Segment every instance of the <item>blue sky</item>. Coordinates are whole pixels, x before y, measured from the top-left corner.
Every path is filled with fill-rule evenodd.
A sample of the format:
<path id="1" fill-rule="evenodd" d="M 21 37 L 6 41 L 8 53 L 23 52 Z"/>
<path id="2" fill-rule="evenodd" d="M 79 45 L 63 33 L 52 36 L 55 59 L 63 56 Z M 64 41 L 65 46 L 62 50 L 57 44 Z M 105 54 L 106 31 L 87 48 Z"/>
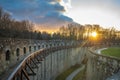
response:
<path id="1" fill-rule="evenodd" d="M 3 9 L 9 12 L 12 16 L 14 18 L 18 20 L 21 20 L 28 19 L 38 24 L 42 24 L 46 26 L 51 25 L 51 26 L 55 26 L 55 27 L 60 25 L 61 26 L 60 24 L 66 23 L 73 22 L 72 18 L 68 17 L 62 14 L 66 11 L 66 10 L 64 6 L 64 5 L 61 4 L 60 0 L 11 0 L 13 1 L 9 0 L 0 0 L 0 4 Z"/>
<path id="2" fill-rule="evenodd" d="M 59 26 L 60 23 L 60 26 L 65 23 L 73 22 L 74 19 L 74 21 L 84 25 L 85 24 L 99 24 L 104 27 L 111 27 L 115 26 L 118 29 L 120 29 L 120 0 L 0 0 L 0 6 L 5 10 L 9 12 L 12 16 L 14 18 L 18 20 L 28 19 L 38 24 L 52 25 Z"/>

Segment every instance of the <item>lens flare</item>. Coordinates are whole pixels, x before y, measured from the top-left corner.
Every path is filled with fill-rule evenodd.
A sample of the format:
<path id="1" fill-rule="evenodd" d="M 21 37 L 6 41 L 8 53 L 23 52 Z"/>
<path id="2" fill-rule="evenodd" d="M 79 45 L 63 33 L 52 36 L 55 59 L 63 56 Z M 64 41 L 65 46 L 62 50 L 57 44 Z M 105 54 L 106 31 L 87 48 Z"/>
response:
<path id="1" fill-rule="evenodd" d="M 92 37 L 96 37 L 97 36 L 97 32 L 93 32 L 91 33 Z"/>

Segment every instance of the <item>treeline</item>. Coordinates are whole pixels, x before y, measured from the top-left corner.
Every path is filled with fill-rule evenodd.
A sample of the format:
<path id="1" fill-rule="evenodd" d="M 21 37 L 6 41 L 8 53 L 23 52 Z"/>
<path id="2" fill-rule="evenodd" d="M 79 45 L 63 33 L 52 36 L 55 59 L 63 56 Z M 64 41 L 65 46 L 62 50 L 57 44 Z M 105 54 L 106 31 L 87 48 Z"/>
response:
<path id="1" fill-rule="evenodd" d="M 11 15 L 7 12 L 3 11 L 2 7 L 1 9 L 0 7 L 0 38 L 13 38 L 28 39 L 50 39 L 51 37 L 51 35 L 46 32 L 40 33 L 42 32 L 36 31 L 33 30 L 34 26 L 35 25 L 31 22 L 27 20 L 17 21 L 11 18 Z"/>
<path id="2" fill-rule="evenodd" d="M 88 24 L 86 25 L 82 25 L 75 23 L 69 24 L 65 26 L 61 27 L 60 27 L 59 31 L 55 33 L 49 34 L 46 32 L 42 32 L 42 33 L 39 31 L 34 31 L 34 24 L 31 22 L 27 20 L 17 21 L 13 19 L 12 19 L 10 14 L 2 10 L 2 8 L 0 8 L 0 38 L 14 38 L 25 39 L 29 39 L 46 40 L 54 39 L 71 40 L 87 40 L 85 39 L 90 40 L 91 38 L 91 33 L 95 31 L 96 33 L 97 31 L 98 38 L 99 40 L 106 41 L 117 41 L 115 40 L 119 41 L 120 39 L 120 31 L 115 30 L 115 28 L 106 29 L 98 25 L 92 25 Z"/>
<path id="3" fill-rule="evenodd" d="M 88 24 L 84 25 L 81 25 L 76 23 L 74 24 L 68 24 L 68 26 L 64 27 L 66 26 L 61 27 L 59 31 L 59 33 L 63 38 L 77 40 L 92 40 L 93 39 L 92 32 L 96 32 L 97 34 L 96 38 L 98 42 L 99 41 L 103 41 L 110 42 L 118 41 L 119 43 L 120 39 L 120 31 L 116 30 L 114 27 L 112 27 L 108 29 L 104 28 L 99 25 L 96 24 L 92 25 Z"/>

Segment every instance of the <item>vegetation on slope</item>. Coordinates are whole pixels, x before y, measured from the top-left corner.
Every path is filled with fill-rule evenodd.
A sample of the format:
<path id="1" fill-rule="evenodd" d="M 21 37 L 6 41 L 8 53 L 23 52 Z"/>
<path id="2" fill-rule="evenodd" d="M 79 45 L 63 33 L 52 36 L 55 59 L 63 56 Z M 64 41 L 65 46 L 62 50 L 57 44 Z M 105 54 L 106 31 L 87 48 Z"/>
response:
<path id="1" fill-rule="evenodd" d="M 74 71 L 80 67 L 80 65 L 76 64 L 78 65 L 75 65 L 71 67 L 59 75 L 57 76 L 55 80 L 66 80 L 67 77 Z"/>
<path id="2" fill-rule="evenodd" d="M 120 47 L 111 47 L 113 48 L 109 48 L 101 51 L 102 54 L 109 56 L 113 56 L 119 58 L 120 58 Z"/>
<path id="3" fill-rule="evenodd" d="M 86 68 L 85 68 L 79 72 L 76 76 L 74 76 L 73 80 L 86 80 Z"/>

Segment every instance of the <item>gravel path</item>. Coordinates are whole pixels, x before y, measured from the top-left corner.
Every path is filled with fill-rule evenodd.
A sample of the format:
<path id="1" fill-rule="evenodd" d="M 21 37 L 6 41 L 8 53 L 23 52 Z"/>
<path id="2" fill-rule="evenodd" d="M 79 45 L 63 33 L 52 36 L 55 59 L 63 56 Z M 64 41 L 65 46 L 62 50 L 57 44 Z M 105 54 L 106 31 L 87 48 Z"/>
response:
<path id="1" fill-rule="evenodd" d="M 66 79 L 67 80 L 72 80 L 79 72 L 85 68 L 84 64 L 83 66 L 79 68 L 70 74 Z"/>

